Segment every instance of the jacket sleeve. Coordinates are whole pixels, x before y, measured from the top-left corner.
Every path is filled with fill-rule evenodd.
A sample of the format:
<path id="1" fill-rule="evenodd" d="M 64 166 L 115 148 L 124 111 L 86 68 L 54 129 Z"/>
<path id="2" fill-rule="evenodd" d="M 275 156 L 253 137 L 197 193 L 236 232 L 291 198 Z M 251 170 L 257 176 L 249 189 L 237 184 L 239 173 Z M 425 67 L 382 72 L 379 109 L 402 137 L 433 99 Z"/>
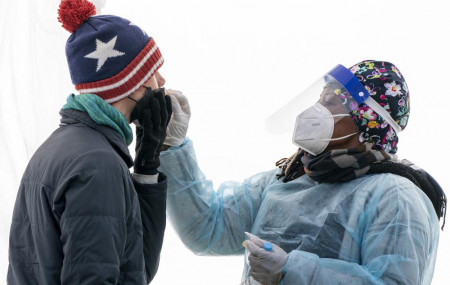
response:
<path id="1" fill-rule="evenodd" d="M 243 182 L 224 182 L 215 190 L 211 181 L 207 180 L 199 168 L 191 140 L 187 139 L 181 147 L 173 147 L 161 153 L 161 165 L 159 170 L 167 175 L 168 185 L 168 215 L 174 227 L 184 244 L 195 253 L 201 255 L 222 255 L 241 254 L 245 251 L 241 244 L 245 240 L 244 231 L 250 232 L 261 202 L 261 195 L 273 173 L 267 173 L 259 174 L 247 179 Z"/>
<path id="2" fill-rule="evenodd" d="M 363 188 L 357 191 L 364 191 L 364 188 L 373 187 L 374 191 L 370 192 L 369 199 L 360 203 L 362 209 L 337 209 L 337 213 L 355 211 L 361 212 L 354 221 L 335 220 L 345 226 L 347 241 L 343 242 L 339 259 L 321 258 L 317 255 L 305 251 L 295 250 L 290 253 L 288 261 L 284 268 L 284 277 L 281 284 L 285 285 L 304 284 L 430 284 L 433 274 L 439 236 L 439 223 L 431 203 L 422 191 L 405 178 L 393 175 L 389 175 L 384 181 L 371 181 L 371 183 L 364 183 Z M 353 249 L 360 249 L 360 260 L 348 260 L 345 253 Z"/>
<path id="3" fill-rule="evenodd" d="M 139 201 L 143 228 L 143 245 L 147 283 L 150 283 L 154 277 L 158 269 L 165 228 L 166 226 L 166 211 L 167 189 L 167 179 L 163 173 L 159 173 L 158 183 L 154 184 L 141 184 L 133 180 L 134 185 L 139 197 Z"/>
<path id="4" fill-rule="evenodd" d="M 64 189 L 55 194 L 61 196 L 55 198 L 65 203 L 60 215 L 61 242 L 63 249 L 63 265 L 61 275 L 61 284 L 65 285 L 74 284 L 116 284 L 119 279 L 121 258 L 125 249 L 127 234 L 126 222 L 132 215 L 131 207 L 127 206 L 132 198 L 128 197 L 123 193 L 133 193 L 125 187 L 133 187 L 120 169 L 113 167 L 109 169 L 91 168 L 82 172 L 75 171 L 65 183 Z"/>

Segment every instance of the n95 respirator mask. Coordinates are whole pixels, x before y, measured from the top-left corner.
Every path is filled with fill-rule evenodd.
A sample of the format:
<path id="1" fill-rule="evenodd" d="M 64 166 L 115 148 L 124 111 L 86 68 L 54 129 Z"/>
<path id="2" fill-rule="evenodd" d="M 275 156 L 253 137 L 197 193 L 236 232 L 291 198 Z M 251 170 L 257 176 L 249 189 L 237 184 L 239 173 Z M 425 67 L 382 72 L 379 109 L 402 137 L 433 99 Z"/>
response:
<path id="1" fill-rule="evenodd" d="M 325 107 L 319 103 L 317 103 L 302 112 L 297 116 L 293 136 L 293 143 L 307 152 L 314 155 L 318 155 L 324 151 L 328 145 L 330 141 L 341 140 L 357 133 L 353 133 L 339 138 L 332 138 L 336 117 L 342 117 L 351 116 L 348 114 L 333 114 Z"/>

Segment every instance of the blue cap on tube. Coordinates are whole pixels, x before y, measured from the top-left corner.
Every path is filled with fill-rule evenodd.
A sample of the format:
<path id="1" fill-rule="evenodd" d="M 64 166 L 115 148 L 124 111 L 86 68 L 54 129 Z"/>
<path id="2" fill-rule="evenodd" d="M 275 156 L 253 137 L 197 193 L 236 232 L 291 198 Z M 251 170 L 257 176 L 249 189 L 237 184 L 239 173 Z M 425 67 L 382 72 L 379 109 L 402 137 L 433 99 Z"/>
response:
<path id="1" fill-rule="evenodd" d="M 268 242 L 265 242 L 263 247 L 265 251 L 272 251 L 273 248 L 272 243 Z"/>

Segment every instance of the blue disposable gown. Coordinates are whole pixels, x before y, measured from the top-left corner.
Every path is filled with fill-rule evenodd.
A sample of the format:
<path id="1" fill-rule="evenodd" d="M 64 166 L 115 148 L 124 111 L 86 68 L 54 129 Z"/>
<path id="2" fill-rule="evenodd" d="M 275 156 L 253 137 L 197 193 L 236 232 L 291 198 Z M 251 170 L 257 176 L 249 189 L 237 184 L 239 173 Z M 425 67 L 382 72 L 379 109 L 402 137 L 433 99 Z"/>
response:
<path id="1" fill-rule="evenodd" d="M 433 276 L 439 236 L 439 223 L 432 204 L 424 193 L 408 179 L 391 174 L 368 175 L 345 183 L 318 183 L 305 175 L 285 184 L 276 178 L 279 169 L 257 174 L 241 182 L 224 182 L 215 192 L 212 182 L 206 179 L 198 166 L 192 143 L 188 138 L 181 147 L 173 147 L 161 154 L 161 169 L 168 177 L 168 213 L 174 227 L 187 247 L 198 255 L 231 255 L 244 253 L 243 243 L 247 231 L 276 244 L 290 254 L 284 269 L 284 277 L 280 284 L 430 284 Z"/>

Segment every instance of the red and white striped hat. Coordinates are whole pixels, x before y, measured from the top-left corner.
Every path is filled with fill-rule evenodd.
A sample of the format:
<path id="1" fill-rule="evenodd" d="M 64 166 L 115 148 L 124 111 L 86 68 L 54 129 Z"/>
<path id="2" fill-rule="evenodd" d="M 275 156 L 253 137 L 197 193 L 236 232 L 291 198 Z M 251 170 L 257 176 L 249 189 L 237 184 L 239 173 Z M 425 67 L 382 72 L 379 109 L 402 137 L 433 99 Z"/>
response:
<path id="1" fill-rule="evenodd" d="M 72 33 L 66 44 L 66 55 L 73 84 L 80 94 L 88 93 L 97 95 L 109 103 L 114 103 L 128 96 L 144 84 L 159 68 L 163 63 L 163 58 L 153 38 L 149 37 L 142 29 L 128 20 L 117 16 L 109 15 L 95 16 L 95 6 L 86 0 L 63 0 L 59 7 L 59 20 L 65 29 Z"/>

